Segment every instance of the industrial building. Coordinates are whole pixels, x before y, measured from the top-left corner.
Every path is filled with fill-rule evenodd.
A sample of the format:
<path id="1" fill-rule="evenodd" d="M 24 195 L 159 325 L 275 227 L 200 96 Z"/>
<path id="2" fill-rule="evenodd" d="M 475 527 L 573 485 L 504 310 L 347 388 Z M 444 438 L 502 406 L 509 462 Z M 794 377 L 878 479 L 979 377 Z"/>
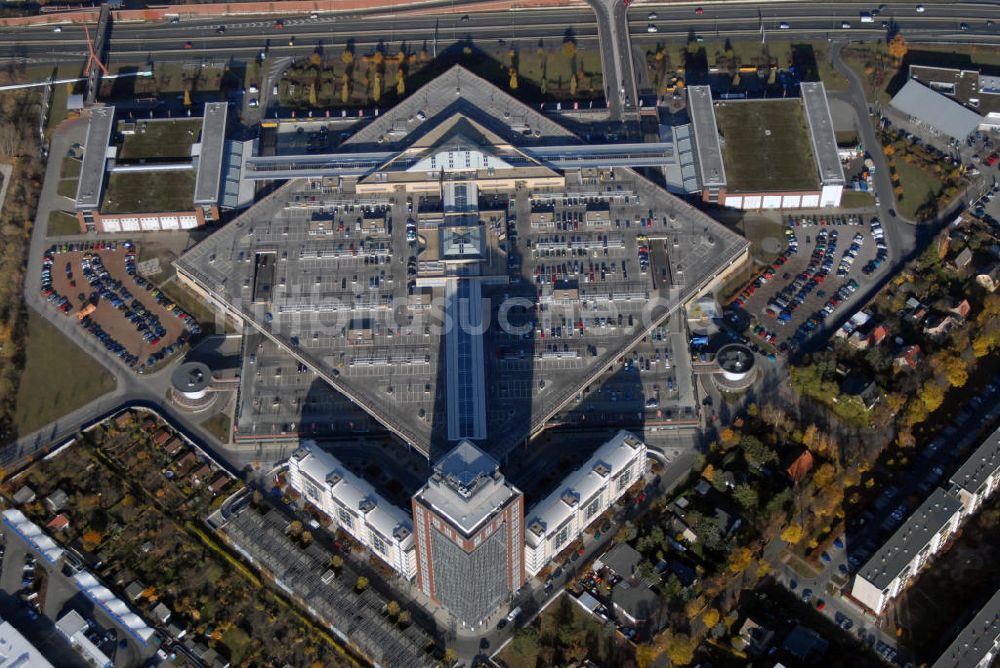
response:
<path id="1" fill-rule="evenodd" d="M 202 118 L 162 118 L 133 120 L 119 117 L 114 106 L 95 106 L 90 111 L 74 207 L 82 232 L 129 233 L 166 230 L 188 230 L 219 220 L 220 210 L 241 208 L 253 200 L 253 184 L 240 185 L 232 176 L 253 147 L 252 142 L 227 142 L 228 102 L 206 103 Z"/>
<path id="2" fill-rule="evenodd" d="M 524 502 L 522 493 L 505 480 L 497 461 L 468 441 L 462 441 L 436 464 L 429 482 L 413 497 L 413 514 L 417 540 L 418 586 L 421 592 L 446 608 L 466 627 L 477 627 L 509 601 L 525 582 L 523 535 Z"/>
<path id="3" fill-rule="evenodd" d="M 1000 128 L 1000 77 L 983 74 L 977 70 L 971 70 L 921 65 L 909 65 L 909 79 L 891 100 L 890 106 L 917 123 L 940 135 L 961 140 L 978 130 L 994 130 Z"/>
<path id="4" fill-rule="evenodd" d="M 288 460 L 288 482 L 292 488 L 303 496 L 305 500 L 329 517 L 333 526 L 346 532 L 403 577 L 411 580 L 416 574 L 415 549 L 411 518 L 409 514 L 384 500 L 370 484 L 348 471 L 336 458 L 322 450 L 313 441 L 304 441 Z"/>
<path id="5" fill-rule="evenodd" d="M 525 537 L 525 568 L 529 576 L 534 576 L 568 545 L 575 540 L 637 482 L 641 480 L 647 468 L 646 446 L 638 437 L 621 430 L 616 436 L 604 444 L 579 468 L 568 475 L 552 493 L 528 511 Z"/>
<path id="6" fill-rule="evenodd" d="M 383 428 L 432 461 L 466 438 L 498 458 L 540 432 L 615 360 L 689 300 L 710 291 L 747 261 L 747 241 L 623 165 L 662 166 L 667 145 L 593 145 L 457 65 L 348 136 L 333 153 L 257 155 L 242 161 L 240 181 L 288 181 L 175 262 L 179 280 L 254 336 L 246 339 L 235 439 L 241 442 L 323 437 L 332 422 L 347 423 L 349 432 Z M 308 410 L 313 396 L 318 404 L 350 406 L 348 413 Z M 502 315 L 514 317 L 522 333 L 514 336 L 497 325 Z M 532 212 L 545 210 L 553 227 L 532 227 Z M 639 243 L 650 245 L 651 265 L 639 266 Z M 623 316 L 615 323 L 605 316 L 611 307 Z M 328 396 L 317 388 L 323 382 L 334 392 Z M 291 396 L 278 390 L 295 385 Z M 568 271 L 563 259 L 577 260 Z"/>
<path id="7" fill-rule="evenodd" d="M 877 614 L 882 614 L 889 603 L 915 579 L 921 570 L 948 542 L 961 525 L 996 489 L 1000 480 L 1000 428 L 977 447 L 950 478 L 948 489 L 935 488 L 928 497 L 906 521 L 875 553 L 859 570 L 852 585 L 851 596 L 860 603 Z"/>
<path id="8" fill-rule="evenodd" d="M 710 86 L 691 86 L 687 88 L 687 103 L 691 129 L 690 138 L 701 198 L 706 202 L 743 210 L 839 207 L 844 186 L 846 182 L 838 151 L 832 118 L 824 85 L 820 82 L 802 82 L 800 86 L 800 97 L 756 100 L 736 100 L 714 101 Z"/>

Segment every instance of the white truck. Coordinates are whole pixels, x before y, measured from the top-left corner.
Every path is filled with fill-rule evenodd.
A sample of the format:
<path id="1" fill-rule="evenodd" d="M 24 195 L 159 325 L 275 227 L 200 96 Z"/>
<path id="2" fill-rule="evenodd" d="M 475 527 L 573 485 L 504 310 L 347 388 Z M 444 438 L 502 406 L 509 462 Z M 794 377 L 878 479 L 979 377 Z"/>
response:
<path id="1" fill-rule="evenodd" d="M 874 18 L 872 14 L 868 12 L 860 12 L 860 19 L 861 23 L 874 23 Z"/>

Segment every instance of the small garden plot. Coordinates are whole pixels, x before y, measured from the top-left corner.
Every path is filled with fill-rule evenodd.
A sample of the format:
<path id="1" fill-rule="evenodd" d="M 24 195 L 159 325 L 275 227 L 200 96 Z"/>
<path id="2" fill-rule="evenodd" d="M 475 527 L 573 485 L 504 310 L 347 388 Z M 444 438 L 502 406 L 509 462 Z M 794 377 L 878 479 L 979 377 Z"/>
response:
<path id="1" fill-rule="evenodd" d="M 127 365 L 138 370 L 154 366 L 187 343 L 191 336 L 200 334 L 201 330 L 195 319 L 179 308 L 144 279 L 136 275 L 134 246 L 129 242 L 102 242 L 61 244 L 46 251 L 43 261 L 41 288 L 43 296 L 56 308 L 65 314 L 77 317 L 83 329 L 98 340 L 110 354 L 117 356 Z"/>

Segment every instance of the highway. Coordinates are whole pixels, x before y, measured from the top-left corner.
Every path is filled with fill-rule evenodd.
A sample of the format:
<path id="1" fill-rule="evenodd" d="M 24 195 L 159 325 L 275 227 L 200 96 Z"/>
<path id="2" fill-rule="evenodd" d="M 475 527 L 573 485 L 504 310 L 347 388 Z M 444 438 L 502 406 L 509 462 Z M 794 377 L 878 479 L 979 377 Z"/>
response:
<path id="1" fill-rule="evenodd" d="M 584 48 L 598 44 L 598 25 L 594 11 L 580 8 L 474 13 L 470 7 L 467 21 L 456 14 L 439 17 L 403 15 L 396 13 L 368 16 L 283 17 L 284 29 L 275 27 L 275 18 L 254 17 L 141 24 L 119 23 L 112 27 L 109 63 L 113 65 L 158 60 L 222 60 L 257 56 L 263 48 L 276 56 L 307 57 L 317 46 L 341 51 L 350 39 L 359 51 L 369 50 L 382 41 L 390 46 L 405 43 L 416 49 L 423 45 L 440 50 L 466 37 L 487 51 L 501 41 L 533 49 L 539 38 L 560 42 L 568 28 Z M 986 23 L 999 15 L 995 6 L 983 4 L 925 4 L 926 12 L 917 13 L 913 4 L 891 4 L 870 24 L 861 24 L 856 5 L 792 2 L 765 6 L 759 13 L 757 5 L 745 4 L 718 6 L 707 5 L 700 16 L 689 6 L 641 5 L 628 9 L 629 32 L 634 39 L 657 41 L 685 37 L 692 31 L 706 38 L 760 35 L 761 26 L 770 37 L 871 38 L 884 35 L 881 21 L 892 21 L 911 40 L 919 37 L 950 38 L 959 41 L 1000 42 L 1000 18 L 989 28 Z M 0 28 L 0 60 L 40 63 L 73 62 L 87 55 L 83 26 L 65 25 L 58 34 L 50 27 Z M 605 70 L 630 76 L 624 65 L 630 58 L 621 52 L 625 7 L 619 0 L 590 0 L 601 21 L 618 26 L 609 36 L 617 56 L 604 64 Z M 657 34 L 647 32 L 649 24 L 657 27 Z M 851 23 L 851 29 L 840 28 L 843 21 Z M 786 31 L 778 28 L 783 21 L 790 26 Z M 217 34 L 218 27 L 225 25 L 225 33 Z M 657 19 L 646 18 L 653 11 Z"/>

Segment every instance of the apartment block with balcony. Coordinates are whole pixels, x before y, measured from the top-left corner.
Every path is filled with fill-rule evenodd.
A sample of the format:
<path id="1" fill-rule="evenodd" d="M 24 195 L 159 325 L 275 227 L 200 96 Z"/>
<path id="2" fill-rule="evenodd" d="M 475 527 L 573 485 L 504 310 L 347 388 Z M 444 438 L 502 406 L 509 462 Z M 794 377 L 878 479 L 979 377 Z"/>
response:
<path id="1" fill-rule="evenodd" d="M 370 484 L 348 471 L 336 458 L 324 451 L 314 441 L 304 441 L 288 460 L 289 484 L 308 502 L 332 519 L 333 525 L 345 531 L 393 569 L 409 580 L 416 576 L 415 542 L 410 514 L 380 497 Z"/>
<path id="2" fill-rule="evenodd" d="M 937 487 L 909 518 L 863 566 L 856 575 L 851 592 L 853 598 L 876 614 L 882 614 L 886 607 L 917 575 L 926 563 L 943 547 L 958 528 L 962 514 L 962 503 L 954 493 Z"/>
<path id="3" fill-rule="evenodd" d="M 525 534 L 525 568 L 528 575 L 535 576 L 563 549 L 576 538 L 645 474 L 647 448 L 643 441 L 629 432 L 622 430 L 601 446 L 585 464 L 568 475 L 559 487 L 529 511 Z"/>
<path id="4" fill-rule="evenodd" d="M 950 478 L 953 492 L 957 494 L 963 505 L 963 516 L 968 516 L 976 512 L 985 500 L 995 492 L 1000 483 L 1000 428 L 991 434 L 967 459 Z"/>

